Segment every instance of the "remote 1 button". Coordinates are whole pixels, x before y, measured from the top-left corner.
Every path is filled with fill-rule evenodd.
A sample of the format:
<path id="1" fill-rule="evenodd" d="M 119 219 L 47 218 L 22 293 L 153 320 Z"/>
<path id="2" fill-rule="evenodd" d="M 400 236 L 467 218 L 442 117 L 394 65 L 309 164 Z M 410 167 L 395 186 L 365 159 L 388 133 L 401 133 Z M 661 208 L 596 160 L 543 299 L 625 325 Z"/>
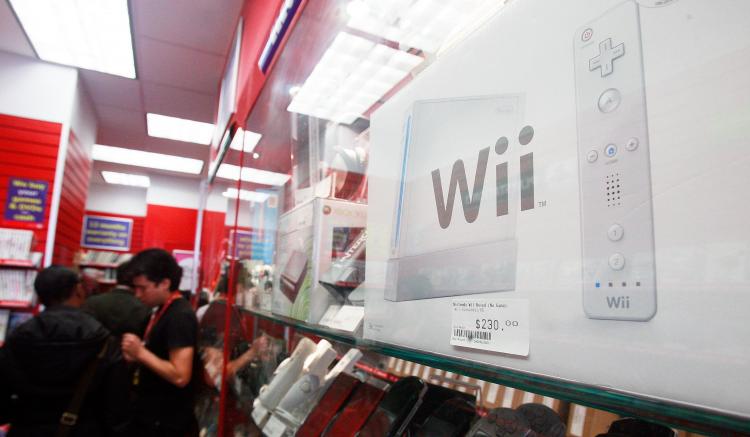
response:
<path id="1" fill-rule="evenodd" d="M 609 256 L 608 262 L 609 266 L 614 270 L 621 270 L 624 268 L 625 264 L 625 257 L 620 253 L 615 253 Z"/>
<path id="2" fill-rule="evenodd" d="M 607 235 L 610 241 L 617 241 L 621 240 L 624 234 L 624 230 L 622 226 L 618 224 L 614 224 L 609 227 L 609 228 L 607 232 Z"/>

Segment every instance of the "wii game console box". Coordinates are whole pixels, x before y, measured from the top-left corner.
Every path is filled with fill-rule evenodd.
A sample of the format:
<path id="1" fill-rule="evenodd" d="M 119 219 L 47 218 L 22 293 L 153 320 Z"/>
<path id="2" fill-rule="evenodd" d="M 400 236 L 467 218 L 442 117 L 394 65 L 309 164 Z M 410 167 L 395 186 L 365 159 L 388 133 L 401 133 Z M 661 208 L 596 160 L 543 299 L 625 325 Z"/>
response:
<path id="1" fill-rule="evenodd" d="M 750 417 L 750 390 L 736 390 L 736 381 L 746 380 L 750 332 L 745 309 L 750 302 L 750 229 L 745 222 L 750 213 L 743 187 L 750 185 L 750 25 L 750 2 L 735 0 L 578 0 L 567 2 L 526 1 L 510 3 L 486 24 L 449 49 L 372 114 L 364 338 L 492 365 Z"/>
<path id="2" fill-rule="evenodd" d="M 316 198 L 297 206 L 280 217 L 276 269 L 275 268 L 272 308 L 273 313 L 302 320 L 311 323 L 317 323 L 323 316 L 332 304 L 336 304 L 336 297 L 320 284 L 321 279 L 327 277 L 336 260 L 346 255 L 346 250 L 365 231 L 367 216 L 367 205 L 334 199 Z"/>

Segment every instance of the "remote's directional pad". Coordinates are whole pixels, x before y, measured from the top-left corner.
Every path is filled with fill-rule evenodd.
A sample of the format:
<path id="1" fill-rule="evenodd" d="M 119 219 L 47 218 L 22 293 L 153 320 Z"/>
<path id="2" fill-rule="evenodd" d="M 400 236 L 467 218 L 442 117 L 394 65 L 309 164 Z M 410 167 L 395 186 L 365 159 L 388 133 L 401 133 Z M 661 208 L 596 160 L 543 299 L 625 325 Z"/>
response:
<path id="1" fill-rule="evenodd" d="M 611 38 L 608 38 L 599 43 L 599 54 L 593 58 L 589 60 L 589 70 L 593 71 L 599 68 L 602 78 L 612 73 L 614 60 L 623 56 L 625 52 L 625 47 L 623 42 L 613 48 Z"/>

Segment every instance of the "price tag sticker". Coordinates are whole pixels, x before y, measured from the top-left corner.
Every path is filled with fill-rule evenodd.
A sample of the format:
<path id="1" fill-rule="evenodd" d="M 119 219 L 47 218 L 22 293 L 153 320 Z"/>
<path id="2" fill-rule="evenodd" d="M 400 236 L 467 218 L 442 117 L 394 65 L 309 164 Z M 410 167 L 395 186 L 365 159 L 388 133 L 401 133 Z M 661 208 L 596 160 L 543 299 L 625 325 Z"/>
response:
<path id="1" fill-rule="evenodd" d="M 530 333 L 529 312 L 528 300 L 524 299 L 455 299 L 451 301 L 452 309 L 451 345 L 491 351 L 523 356 L 529 356 Z"/>

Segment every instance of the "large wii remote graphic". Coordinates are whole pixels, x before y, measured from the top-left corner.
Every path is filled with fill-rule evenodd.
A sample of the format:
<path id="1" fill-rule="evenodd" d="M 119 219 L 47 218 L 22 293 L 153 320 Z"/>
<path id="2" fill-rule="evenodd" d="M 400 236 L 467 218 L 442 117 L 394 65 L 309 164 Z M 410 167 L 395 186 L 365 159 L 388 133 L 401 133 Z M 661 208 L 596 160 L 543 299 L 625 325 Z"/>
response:
<path id="1" fill-rule="evenodd" d="M 581 197 L 583 308 L 588 318 L 645 321 L 656 314 L 656 290 L 649 148 L 639 12 L 637 4 L 627 0 L 579 29 L 574 37 L 580 191 Z"/>

